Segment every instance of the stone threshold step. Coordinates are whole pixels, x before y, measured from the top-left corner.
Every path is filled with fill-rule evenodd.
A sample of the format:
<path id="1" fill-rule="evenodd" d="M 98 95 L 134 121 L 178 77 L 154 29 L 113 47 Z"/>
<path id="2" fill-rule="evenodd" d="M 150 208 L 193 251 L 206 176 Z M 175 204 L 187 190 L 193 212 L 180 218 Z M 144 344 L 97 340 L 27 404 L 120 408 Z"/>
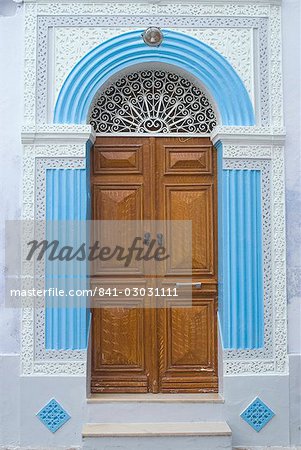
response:
<path id="1" fill-rule="evenodd" d="M 180 423 L 171 422 L 169 423 L 90 423 L 84 424 L 82 432 L 82 437 L 115 437 L 126 436 L 130 437 L 149 436 L 231 436 L 232 434 L 231 430 L 226 422 L 187 422 Z"/>
<path id="2" fill-rule="evenodd" d="M 130 402 L 141 403 L 145 402 L 148 403 L 215 403 L 220 404 L 224 403 L 224 399 L 220 394 L 214 393 L 210 393 L 208 394 L 93 394 L 87 399 L 87 403 L 124 403 Z"/>

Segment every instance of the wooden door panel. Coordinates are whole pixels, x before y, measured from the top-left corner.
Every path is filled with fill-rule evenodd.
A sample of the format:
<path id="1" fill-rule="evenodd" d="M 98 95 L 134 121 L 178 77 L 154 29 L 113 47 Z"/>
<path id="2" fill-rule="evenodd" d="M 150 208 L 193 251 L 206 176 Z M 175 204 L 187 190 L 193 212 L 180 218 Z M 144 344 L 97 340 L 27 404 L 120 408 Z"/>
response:
<path id="1" fill-rule="evenodd" d="M 212 302 L 204 304 L 204 302 L 198 305 L 194 302 L 193 306 L 187 307 L 173 307 L 169 309 L 168 328 L 168 337 L 171 344 L 165 347 L 170 348 L 169 363 L 170 368 L 183 370 L 183 367 L 187 369 L 204 366 L 210 366 L 210 357 L 212 360 L 212 349 L 209 348 L 209 342 L 208 337 L 212 335 L 212 331 L 211 327 L 213 315 L 210 306 L 212 306 Z"/>
<path id="2" fill-rule="evenodd" d="M 93 161 L 94 174 L 100 175 L 103 174 L 142 174 L 143 170 L 143 144 L 119 144 L 111 145 L 103 143 L 103 144 L 94 146 Z"/>
<path id="3" fill-rule="evenodd" d="M 172 258 L 168 261 L 167 274 L 190 275 L 192 267 L 192 274 L 198 276 L 207 274 L 214 275 L 214 248 L 212 236 L 212 231 L 214 226 L 213 207 L 213 192 L 212 185 L 208 184 L 201 184 L 201 182 L 197 185 L 180 184 L 172 185 L 165 184 L 165 220 L 173 221 L 192 220 L 192 263 L 190 262 L 189 274 L 186 269 L 188 261 L 181 261 L 181 256 L 187 254 L 182 247 L 188 244 L 185 234 L 179 241 L 181 233 L 179 230 L 175 233 L 170 233 L 171 252 Z"/>
<path id="4" fill-rule="evenodd" d="M 102 185 L 94 184 L 93 193 L 94 204 L 93 205 L 93 209 L 95 212 L 94 220 L 138 220 L 142 218 L 143 204 L 143 189 L 141 185 L 116 184 L 114 185 Z"/>
<path id="5" fill-rule="evenodd" d="M 93 314 L 93 350 L 92 361 L 93 365 L 92 380 L 92 388 L 94 392 L 148 392 L 148 376 L 146 371 L 147 347 L 146 342 L 145 315 L 146 310 L 143 307 L 143 299 L 133 300 L 127 299 L 125 307 L 123 301 L 118 300 L 114 302 L 110 300 L 107 306 L 103 303 L 101 308 L 94 309 Z"/>
<path id="6" fill-rule="evenodd" d="M 198 392 L 207 391 L 210 384 L 212 391 L 216 390 L 217 382 L 216 333 L 216 303 L 215 298 L 203 296 L 198 298 L 194 295 L 191 306 L 190 301 L 181 300 L 177 301 L 170 300 L 160 312 L 159 336 L 161 337 L 160 344 L 160 391 L 165 392 Z"/>
<path id="7" fill-rule="evenodd" d="M 152 380 L 152 355 L 151 348 L 153 344 L 151 337 L 155 335 L 153 313 L 147 308 L 149 299 L 118 295 L 118 297 L 105 297 L 94 299 L 92 319 L 92 361 L 91 370 L 92 374 L 91 387 L 92 392 L 149 392 Z M 150 161 L 150 139 L 136 138 L 130 139 L 105 137 L 97 140 L 92 153 L 92 165 L 91 169 L 93 220 L 116 221 L 118 238 L 126 249 L 133 241 L 132 227 L 120 226 L 119 221 L 138 221 L 150 216 L 148 201 L 150 197 L 149 165 Z M 142 263 L 137 261 L 126 268 L 124 262 L 114 259 L 104 263 L 97 261 L 93 266 L 92 288 L 99 285 L 106 289 L 114 287 L 121 292 L 128 288 L 145 286 Z M 105 245 L 116 248 L 116 228 L 114 231 L 105 225 L 99 224 L 100 229 L 96 230 Z"/>
<path id="8" fill-rule="evenodd" d="M 174 174 L 178 173 L 183 174 L 212 174 L 212 162 L 211 153 L 212 151 L 211 146 L 177 144 L 173 145 L 164 145 L 165 153 L 165 174 Z"/>
<path id="9" fill-rule="evenodd" d="M 127 302 L 127 306 L 125 309 L 122 304 L 118 307 L 114 307 L 110 304 L 107 308 L 103 305 L 99 311 L 99 326 L 96 340 L 99 344 L 97 350 L 95 370 L 105 370 L 112 369 L 113 365 L 115 369 L 119 368 L 124 369 L 142 368 L 144 360 L 142 348 L 143 340 L 143 306 L 137 302 L 134 307 Z"/>
<path id="10" fill-rule="evenodd" d="M 210 140 L 206 138 L 190 138 L 185 142 L 181 142 L 181 138 L 174 138 L 171 146 L 171 139 L 163 138 L 156 139 L 157 171 L 157 190 L 158 220 L 191 220 L 192 228 L 192 276 L 198 279 L 217 281 L 217 222 L 216 205 L 217 201 L 216 190 L 216 157 Z M 179 233 L 170 233 L 166 230 L 171 248 L 172 257 L 166 264 L 166 275 L 171 276 L 187 277 L 189 270 L 184 270 L 188 263 L 180 258 L 187 253 L 180 250 L 185 244 L 185 236 L 179 240 Z M 173 242 L 173 235 L 177 235 Z"/>
<path id="11" fill-rule="evenodd" d="M 93 242 L 99 240 L 103 247 L 114 249 L 117 244 L 126 249 L 131 246 L 134 237 L 140 235 L 139 225 L 135 226 L 130 224 L 128 228 L 124 224 L 120 227 L 118 224 L 114 227 L 110 225 L 113 221 L 137 221 L 143 218 L 143 185 L 115 184 L 110 185 L 100 184 L 94 184 L 93 189 L 93 200 L 94 218 L 99 221 L 110 221 L 109 224 L 100 222 L 95 225 L 93 229 L 94 237 Z M 143 276 L 143 266 L 141 261 L 132 261 L 129 267 L 124 267 L 124 261 L 113 258 L 105 261 L 97 259 L 92 263 L 92 272 L 94 276 L 115 275 L 120 274 L 136 276 Z M 137 228 L 137 232 L 135 234 L 135 228 Z"/>

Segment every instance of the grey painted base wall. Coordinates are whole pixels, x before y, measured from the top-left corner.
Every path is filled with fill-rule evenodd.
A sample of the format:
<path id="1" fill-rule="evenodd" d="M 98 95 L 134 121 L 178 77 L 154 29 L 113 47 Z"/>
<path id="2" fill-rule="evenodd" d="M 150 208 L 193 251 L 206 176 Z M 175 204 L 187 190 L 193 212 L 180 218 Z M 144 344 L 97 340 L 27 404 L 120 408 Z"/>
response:
<path id="1" fill-rule="evenodd" d="M 243 447 L 236 447 L 232 449 L 234 450 L 301 450 L 301 447 L 278 447 L 280 446 L 274 447 L 270 447 L 270 446 L 268 447 L 251 447 L 245 448 L 247 447 L 241 448 Z"/>
<path id="2" fill-rule="evenodd" d="M 0 446 L 0 450 L 82 450 L 82 446 L 70 447 L 65 447 L 67 446 L 59 447 L 42 447 L 44 448 L 38 447 L 10 447 L 12 446 L 6 447 Z M 290 447 L 278 447 L 280 446 L 274 447 L 269 447 L 271 446 L 267 447 L 243 447 L 245 448 L 239 447 L 233 447 L 233 450 L 301 450 L 301 447 L 294 447 L 296 446 Z"/>
<path id="3" fill-rule="evenodd" d="M 178 407 L 169 403 L 170 411 L 165 404 L 138 404 L 133 403 L 111 404 L 104 403 L 95 405 L 86 403 L 86 378 L 73 376 L 57 377 L 33 376 L 19 377 L 19 355 L 8 355 L 0 357 L 0 395 L 1 409 L 0 445 L 44 448 L 49 447 L 57 448 L 62 447 L 82 446 L 81 431 L 83 423 L 94 421 L 105 422 L 116 421 L 120 422 L 141 421 L 150 421 L 187 420 L 226 420 L 233 431 L 233 446 L 243 448 L 271 446 L 279 447 L 301 446 L 301 434 L 300 430 L 301 420 L 300 377 L 301 355 L 291 355 L 290 360 L 290 376 L 239 376 L 225 377 L 223 382 L 225 403 L 221 405 L 180 404 Z M 257 395 L 277 414 L 259 434 L 240 418 L 240 414 Z M 36 414 L 53 396 L 70 415 L 71 419 L 53 435 L 37 418 Z"/>
<path id="4" fill-rule="evenodd" d="M 294 354 L 289 356 L 290 368 L 290 378 L 289 376 L 290 384 L 290 443 L 301 447 L 301 354 Z"/>
<path id="5" fill-rule="evenodd" d="M 211 450 L 232 450 L 230 437 L 225 437 L 215 436 L 214 438 L 206 436 L 201 438 L 194 436 L 185 437 L 181 436 L 174 437 L 170 436 L 168 437 L 141 437 L 137 438 L 133 437 L 125 437 L 116 438 L 109 437 L 100 439 L 94 438 L 84 439 L 83 446 L 83 450 L 98 450 L 102 449 L 109 450 L 177 450 L 189 449 L 190 450 L 198 450 L 202 449 Z"/>
<path id="6" fill-rule="evenodd" d="M 290 442 L 289 433 L 289 380 L 288 376 L 233 376 L 224 378 L 225 417 L 233 433 L 233 446 L 239 446 L 243 447 L 252 446 L 263 446 L 268 445 L 273 446 L 288 446 Z M 275 416 L 259 433 L 249 426 L 240 416 L 245 409 L 257 396 L 268 406 L 274 411 Z"/>

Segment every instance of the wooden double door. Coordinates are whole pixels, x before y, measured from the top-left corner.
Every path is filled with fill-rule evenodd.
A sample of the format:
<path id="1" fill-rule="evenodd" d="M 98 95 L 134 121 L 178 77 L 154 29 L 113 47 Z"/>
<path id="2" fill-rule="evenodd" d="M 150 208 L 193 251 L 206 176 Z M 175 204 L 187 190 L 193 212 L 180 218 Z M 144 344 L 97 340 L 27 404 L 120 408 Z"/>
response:
<path id="1" fill-rule="evenodd" d="M 91 184 L 93 220 L 192 220 L 192 282 L 202 282 L 201 288 L 192 287 L 192 301 L 188 307 L 180 298 L 164 298 L 160 308 L 152 307 L 150 298 L 128 298 L 125 307 L 123 297 L 110 297 L 107 308 L 104 298 L 100 307 L 92 310 L 91 367 L 91 391 L 95 393 L 187 393 L 218 392 L 217 357 L 217 171 L 215 150 L 208 138 L 148 137 L 98 137 L 92 150 Z M 174 263 L 164 275 L 165 280 L 181 280 L 185 275 L 181 269 L 181 264 Z M 105 286 L 108 281 L 114 283 L 114 273 L 92 277 L 92 283 Z M 126 282 L 129 275 L 118 273 L 118 283 Z M 185 243 L 179 242 L 179 252 Z M 138 274 L 137 285 L 141 281 Z"/>

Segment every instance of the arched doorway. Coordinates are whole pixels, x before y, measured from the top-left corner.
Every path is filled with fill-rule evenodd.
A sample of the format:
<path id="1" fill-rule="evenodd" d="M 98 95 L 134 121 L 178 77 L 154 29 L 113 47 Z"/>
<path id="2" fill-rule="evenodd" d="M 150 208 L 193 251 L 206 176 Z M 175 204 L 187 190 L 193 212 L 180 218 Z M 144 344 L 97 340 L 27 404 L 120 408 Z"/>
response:
<path id="1" fill-rule="evenodd" d="M 217 172 L 216 153 L 208 136 L 216 124 L 216 116 L 212 105 L 206 94 L 187 78 L 175 72 L 154 68 L 124 74 L 108 84 L 97 93 L 90 108 L 89 121 L 98 134 L 91 157 L 92 218 L 96 220 L 154 220 L 161 221 L 184 220 L 192 222 L 192 283 L 201 283 L 201 287 L 192 287 L 192 301 L 189 307 L 181 299 L 167 299 L 160 308 L 154 307 L 155 299 L 139 296 L 126 299 L 126 307 L 121 295 L 94 309 L 92 316 L 92 392 L 152 393 L 163 392 L 216 392 L 218 388 L 217 355 Z M 177 262 L 163 274 L 164 282 L 186 280 L 187 274 Z M 114 271 L 92 277 L 92 283 L 104 286 L 114 283 Z M 118 274 L 117 279 L 120 286 L 131 278 L 128 273 Z M 143 277 L 137 276 L 137 284 L 142 283 Z"/>
<path id="2" fill-rule="evenodd" d="M 90 128 L 78 124 L 86 124 L 91 104 L 98 91 L 124 70 L 132 70 L 138 65 L 151 64 L 170 65 L 192 77 L 199 82 L 210 95 L 219 113 L 219 127 L 214 128 L 211 136 L 218 150 L 219 167 L 218 171 L 219 183 L 219 210 L 218 215 L 219 231 L 219 265 L 220 282 L 219 320 L 223 349 L 261 349 L 263 345 L 263 286 L 261 282 L 262 276 L 262 238 L 255 230 L 261 230 L 261 205 L 260 201 L 261 185 L 259 170 L 239 170 L 231 165 L 229 169 L 224 170 L 225 153 L 246 155 L 242 142 L 246 137 L 247 141 L 263 143 L 257 135 L 257 128 L 252 128 L 258 118 L 255 114 L 251 100 L 243 83 L 231 65 L 213 48 L 190 36 L 176 31 L 164 30 L 164 45 L 155 48 L 146 46 L 141 36 L 142 30 L 136 30 L 115 37 L 99 45 L 86 54 L 74 67 L 66 79 L 57 99 L 54 114 L 54 124 L 73 124 L 71 129 L 76 129 L 80 136 L 89 129 L 88 135 L 84 134 L 85 150 L 94 142 L 95 137 Z M 89 324 L 89 314 L 84 307 L 77 321 L 77 311 L 72 315 L 74 335 L 84 337 L 79 343 L 73 336 L 64 348 L 81 349 L 86 347 Z M 89 218 L 87 182 L 89 164 L 86 158 L 87 164 L 82 172 L 85 181 L 77 184 L 79 194 L 75 196 L 77 208 L 70 208 L 70 217 L 77 221 L 83 216 Z M 51 335 L 66 336 L 65 322 L 58 315 L 55 319 L 55 327 L 45 324 Z M 53 197 L 54 206 L 61 204 L 62 198 L 58 197 L 50 176 L 49 185 L 49 197 Z M 231 219 L 240 235 L 230 233 L 229 223 Z M 236 264 L 238 252 L 242 263 L 238 272 Z M 240 220 L 240 211 L 244 213 L 250 220 Z M 246 198 L 242 208 L 238 203 L 238 198 Z M 246 288 L 246 282 L 251 284 L 252 289 Z M 255 284 L 251 282 L 255 278 L 260 281 Z M 73 185 L 74 181 L 71 175 L 69 182 Z M 86 270 L 82 275 L 86 280 Z M 254 156 L 251 150 L 248 155 Z M 250 254 L 253 260 L 250 265 Z M 234 149 L 230 148 L 233 142 Z M 238 144 L 240 149 L 236 150 Z"/>

